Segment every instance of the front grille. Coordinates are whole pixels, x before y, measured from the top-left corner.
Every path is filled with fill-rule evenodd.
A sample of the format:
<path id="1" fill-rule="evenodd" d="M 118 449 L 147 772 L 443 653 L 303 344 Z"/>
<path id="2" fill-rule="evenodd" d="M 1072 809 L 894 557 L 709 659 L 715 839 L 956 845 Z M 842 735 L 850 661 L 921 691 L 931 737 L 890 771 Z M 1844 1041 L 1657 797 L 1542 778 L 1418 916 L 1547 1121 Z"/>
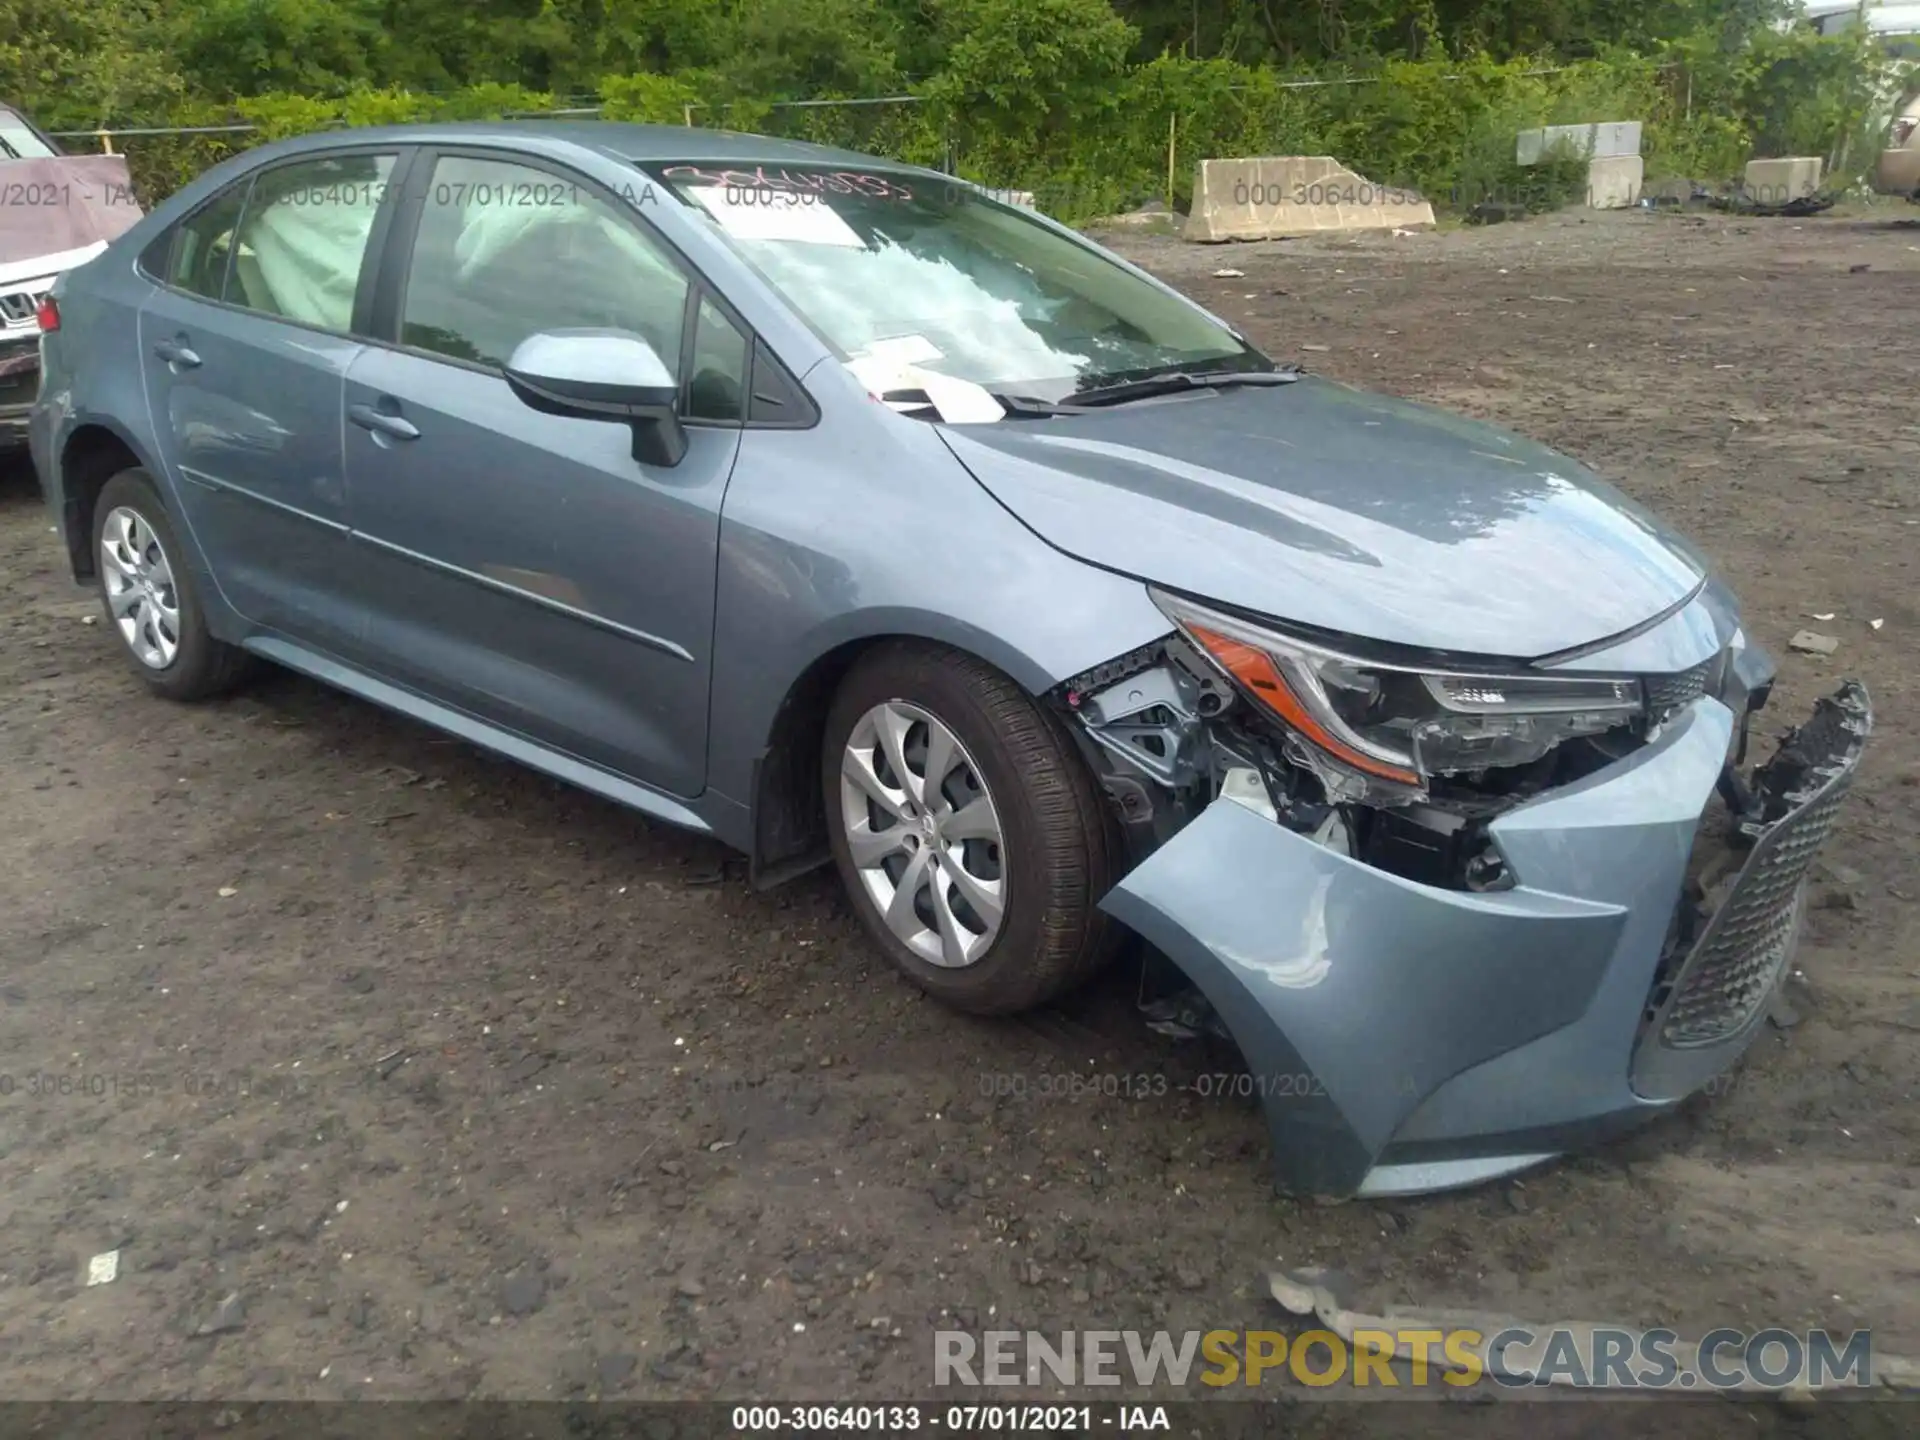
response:
<path id="1" fill-rule="evenodd" d="M 1720 656 L 1714 656 L 1689 669 L 1671 674 L 1649 675 L 1643 677 L 1649 713 L 1654 720 L 1658 721 L 1698 699 L 1707 692 L 1720 662 Z"/>
<path id="2" fill-rule="evenodd" d="M 0 293 L 0 318 L 7 326 L 34 325 L 37 330 L 37 310 L 43 295 L 24 290 Z"/>
<path id="3" fill-rule="evenodd" d="M 1651 1000 L 1659 1042 L 1673 1050 L 1712 1045 L 1741 1032 L 1768 1000 L 1791 953 L 1803 906 L 1804 882 L 1849 790 L 1872 719 L 1864 689 L 1851 683 L 1832 698 L 1822 701 L 1813 718 L 1783 744 L 1777 758 L 1756 774 L 1754 791 L 1760 815 L 1740 826 L 1755 841 L 1726 896 L 1676 970 L 1660 982 Z"/>
<path id="4" fill-rule="evenodd" d="M 1772 992 L 1788 956 L 1800 916 L 1802 884 L 1833 823 L 1847 788 L 1843 780 L 1823 797 L 1770 835 L 1763 847 L 1756 847 L 1734 888 L 1686 964 L 1667 1007 L 1660 1031 L 1662 1043 L 1676 1049 L 1711 1044 L 1741 1030 Z"/>

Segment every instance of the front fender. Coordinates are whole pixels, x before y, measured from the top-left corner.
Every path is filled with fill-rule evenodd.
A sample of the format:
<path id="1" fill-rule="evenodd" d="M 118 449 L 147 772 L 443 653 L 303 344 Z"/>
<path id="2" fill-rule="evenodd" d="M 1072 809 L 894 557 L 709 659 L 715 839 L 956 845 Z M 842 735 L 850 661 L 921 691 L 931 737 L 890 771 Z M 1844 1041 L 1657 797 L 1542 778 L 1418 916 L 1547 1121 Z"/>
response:
<path id="1" fill-rule="evenodd" d="M 709 787 L 738 802 L 752 795 L 754 768 L 769 746 L 781 708 L 822 658 L 855 642 L 905 636 L 956 647 L 994 665 L 1033 694 L 1168 634 L 1172 628 L 1140 582 L 1077 561 L 1048 546 L 995 501 L 950 453 L 931 424 L 891 413 L 835 365 L 823 365 L 807 381 L 823 412 L 812 430 L 747 430 L 725 498 L 718 562 L 709 756 Z"/>

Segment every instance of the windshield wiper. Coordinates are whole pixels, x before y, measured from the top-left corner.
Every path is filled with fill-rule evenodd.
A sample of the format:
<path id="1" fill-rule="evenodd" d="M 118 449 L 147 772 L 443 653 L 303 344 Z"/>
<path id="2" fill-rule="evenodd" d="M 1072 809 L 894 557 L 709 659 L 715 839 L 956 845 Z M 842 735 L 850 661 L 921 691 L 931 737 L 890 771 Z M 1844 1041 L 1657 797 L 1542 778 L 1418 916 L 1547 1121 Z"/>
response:
<path id="1" fill-rule="evenodd" d="M 1086 408 L 1078 404 L 1049 401 L 1035 396 L 997 392 L 991 392 L 991 397 L 1005 409 L 1010 417 L 1021 418 L 1043 418 L 1084 413 Z"/>
<path id="2" fill-rule="evenodd" d="M 1035 419 L 1092 414 L 1097 406 L 1077 403 L 1079 396 L 1073 396 L 1070 401 L 1050 401 L 1040 397 L 1018 393 L 989 392 L 990 398 L 1001 406 L 1009 419 Z M 939 407 L 923 389 L 888 389 L 879 398 L 884 402 L 900 408 L 906 413 L 932 412 L 938 416 Z M 1096 404 L 1109 404 L 1137 397 L 1129 393 L 1112 401 L 1101 400 Z M 1256 383 L 1279 383 L 1270 375 L 1256 376 Z M 1168 377 L 1155 377 L 1152 382 L 1131 382 L 1158 384 Z M 1107 386 L 1098 391 L 1086 392 L 1104 396 Z M 1174 389 L 1191 388 L 1175 384 Z"/>
<path id="3" fill-rule="evenodd" d="M 1030 395 L 989 392 L 991 398 L 1001 406 L 1009 418 L 1041 418 L 1086 413 L 1080 407 L 1053 402 Z M 925 390 L 920 388 L 894 388 L 885 391 L 878 397 L 885 403 L 899 408 L 905 413 L 940 412 L 937 404 Z"/>
<path id="4" fill-rule="evenodd" d="M 1302 377 L 1299 368 L 1288 367 L 1269 371 L 1177 371 L 1080 390 L 1066 397 L 1067 404 L 1077 407 L 1106 406 L 1196 389 L 1246 386 L 1273 386 L 1293 383 Z"/>

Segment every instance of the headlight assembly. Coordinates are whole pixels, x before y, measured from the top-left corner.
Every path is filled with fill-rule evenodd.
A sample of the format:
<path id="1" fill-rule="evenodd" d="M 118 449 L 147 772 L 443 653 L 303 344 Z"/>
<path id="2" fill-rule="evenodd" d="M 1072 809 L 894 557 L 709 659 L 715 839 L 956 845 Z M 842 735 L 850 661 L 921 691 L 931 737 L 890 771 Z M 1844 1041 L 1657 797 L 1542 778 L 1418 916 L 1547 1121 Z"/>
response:
<path id="1" fill-rule="evenodd" d="M 1425 671 L 1360 658 L 1257 625 L 1156 590 L 1152 597 L 1169 619 L 1256 704 L 1325 755 L 1371 778 L 1420 789 L 1431 776 L 1529 763 L 1570 738 L 1609 731 L 1645 714 L 1644 694 L 1638 679 Z"/>

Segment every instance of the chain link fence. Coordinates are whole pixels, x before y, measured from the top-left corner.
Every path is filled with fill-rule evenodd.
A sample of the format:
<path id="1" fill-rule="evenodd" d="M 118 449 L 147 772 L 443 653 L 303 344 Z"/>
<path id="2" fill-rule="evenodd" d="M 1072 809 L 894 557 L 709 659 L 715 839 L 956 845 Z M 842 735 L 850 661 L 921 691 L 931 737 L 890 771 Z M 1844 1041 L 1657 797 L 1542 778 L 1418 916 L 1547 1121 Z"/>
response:
<path id="1" fill-rule="evenodd" d="M 931 167 L 989 186 L 1033 191 L 1043 211 L 1072 221 L 1120 211 L 1152 198 L 1178 210 L 1187 203 L 1196 162 L 1202 158 L 1266 154 L 1333 154 L 1375 182 L 1418 189 L 1442 203 L 1466 181 L 1481 190 L 1510 181 L 1513 134 L 1546 118 L 1522 118 L 1525 106 L 1542 107 L 1543 86 L 1578 92 L 1599 78 L 1598 92 L 1574 97 L 1580 107 L 1633 112 L 1580 115 L 1583 120 L 1642 118 L 1635 106 L 1685 113 L 1681 74 L 1671 66 L 1652 67 L 1632 85 L 1607 86 L 1612 74 L 1595 66 L 1489 67 L 1479 72 L 1294 78 L 1219 74 L 1215 83 L 1151 66 L 1138 69 L 1118 111 L 1093 130 L 1067 125 L 1038 148 L 997 133 L 988 120 L 911 93 L 771 102 L 685 103 L 677 117 L 685 124 L 817 143 Z M 215 163 L 298 125 L 276 130 L 240 122 L 169 127 L 132 127 L 55 133 L 63 146 L 126 155 L 136 196 L 149 207 Z M 598 103 L 506 115 L 511 119 L 595 119 L 603 113 Z M 345 124 L 328 116 L 329 102 L 312 102 L 310 127 Z M 438 98 L 419 97 L 423 113 Z"/>

